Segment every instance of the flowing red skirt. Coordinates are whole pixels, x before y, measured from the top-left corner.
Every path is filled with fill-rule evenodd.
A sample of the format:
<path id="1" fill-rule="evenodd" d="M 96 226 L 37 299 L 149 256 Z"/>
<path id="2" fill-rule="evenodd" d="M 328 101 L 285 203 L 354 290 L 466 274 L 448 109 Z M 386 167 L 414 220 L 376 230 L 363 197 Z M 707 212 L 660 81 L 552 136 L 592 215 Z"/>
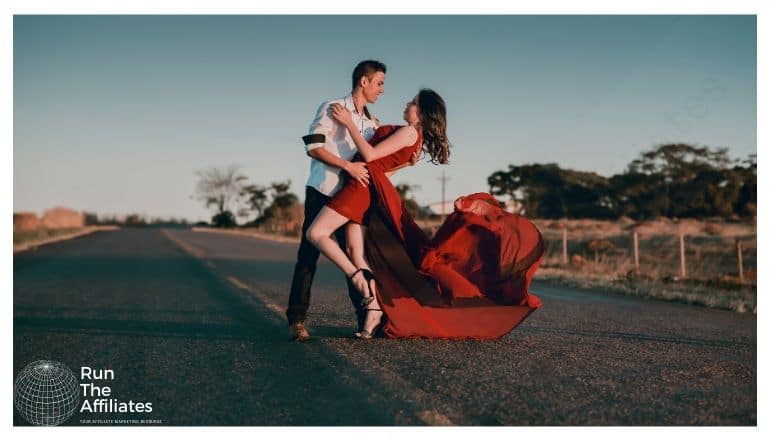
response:
<path id="1" fill-rule="evenodd" d="M 541 260 L 544 252 L 543 237 L 533 223 L 520 216 L 506 212 L 492 196 L 486 193 L 476 193 L 456 199 L 454 212 L 447 217 L 432 239 L 428 239 L 409 214 L 391 182 L 383 173 L 370 171 L 372 198 L 365 244 L 367 257 L 378 283 L 378 300 L 387 317 L 383 330 L 388 337 L 399 338 L 495 339 L 507 334 L 542 304 L 539 298 L 527 290 Z"/>

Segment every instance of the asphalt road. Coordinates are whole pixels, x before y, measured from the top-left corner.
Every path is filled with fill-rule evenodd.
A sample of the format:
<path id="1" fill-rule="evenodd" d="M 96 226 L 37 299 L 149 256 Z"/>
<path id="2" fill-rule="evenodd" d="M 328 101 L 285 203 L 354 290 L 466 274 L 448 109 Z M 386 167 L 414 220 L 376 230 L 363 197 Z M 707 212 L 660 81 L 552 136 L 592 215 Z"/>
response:
<path id="1" fill-rule="evenodd" d="M 354 319 L 341 274 L 327 260 L 319 262 L 308 323 L 313 339 L 309 344 L 288 343 L 284 314 L 297 245 L 243 237 L 178 229 L 125 229 L 86 236 L 14 255 L 14 377 L 30 362 L 44 358 L 63 362 L 78 374 L 81 367 L 114 370 L 115 379 L 96 383 L 111 386 L 111 397 L 123 402 L 152 402 L 152 414 L 76 414 L 65 424 L 74 425 L 96 421 L 149 420 L 166 425 L 648 425 L 756 425 L 756 315 L 534 284 L 533 289 L 545 304 L 522 325 L 498 341 L 385 340 L 360 341 L 352 338 Z M 15 412 L 14 425 L 26 425 L 25 421 Z"/>

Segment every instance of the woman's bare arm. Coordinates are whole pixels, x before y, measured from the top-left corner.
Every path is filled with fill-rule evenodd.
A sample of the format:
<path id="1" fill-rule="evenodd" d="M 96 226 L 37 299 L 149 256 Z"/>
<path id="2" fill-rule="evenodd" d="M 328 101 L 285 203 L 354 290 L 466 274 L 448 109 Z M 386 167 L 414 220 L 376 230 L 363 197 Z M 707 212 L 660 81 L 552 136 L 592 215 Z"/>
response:
<path id="1" fill-rule="evenodd" d="M 386 156 L 411 145 L 417 140 L 417 133 L 416 128 L 409 126 L 402 127 L 389 137 L 378 144 L 376 149 L 369 144 L 354 124 L 349 110 L 337 104 L 331 105 L 333 117 L 344 126 L 347 128 L 360 153 L 366 162 L 370 162 Z"/>

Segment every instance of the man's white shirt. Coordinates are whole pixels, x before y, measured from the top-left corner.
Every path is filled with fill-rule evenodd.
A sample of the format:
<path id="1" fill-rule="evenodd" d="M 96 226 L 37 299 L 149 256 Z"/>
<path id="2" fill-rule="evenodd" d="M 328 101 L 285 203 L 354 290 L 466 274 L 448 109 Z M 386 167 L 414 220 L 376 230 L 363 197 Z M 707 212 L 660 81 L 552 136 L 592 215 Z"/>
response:
<path id="1" fill-rule="evenodd" d="M 305 147 L 306 152 L 316 148 L 326 148 L 330 153 L 348 161 L 353 158 L 358 150 L 347 128 L 337 122 L 331 115 L 329 107 L 335 103 L 341 104 L 352 112 L 352 119 L 355 125 L 366 140 L 370 140 L 377 127 L 374 119 L 359 115 L 355 110 L 352 94 L 345 97 L 327 101 L 321 104 L 310 127 L 308 136 L 304 137 L 306 143 Z M 333 196 L 342 186 L 343 182 L 340 168 L 329 166 L 315 158 L 311 158 L 310 171 L 307 185 L 328 196 Z"/>

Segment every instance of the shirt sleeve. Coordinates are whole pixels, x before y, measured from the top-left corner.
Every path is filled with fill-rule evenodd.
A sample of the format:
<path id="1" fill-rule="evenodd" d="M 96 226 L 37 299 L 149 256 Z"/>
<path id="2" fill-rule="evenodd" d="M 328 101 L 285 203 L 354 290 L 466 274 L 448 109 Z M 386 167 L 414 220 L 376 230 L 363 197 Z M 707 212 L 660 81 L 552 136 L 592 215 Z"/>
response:
<path id="1" fill-rule="evenodd" d="M 323 147 L 326 142 L 327 136 L 330 136 L 333 125 L 333 120 L 328 111 L 330 104 L 329 100 L 321 104 L 309 129 L 309 134 L 302 138 L 305 145 L 306 152 L 316 148 Z"/>

